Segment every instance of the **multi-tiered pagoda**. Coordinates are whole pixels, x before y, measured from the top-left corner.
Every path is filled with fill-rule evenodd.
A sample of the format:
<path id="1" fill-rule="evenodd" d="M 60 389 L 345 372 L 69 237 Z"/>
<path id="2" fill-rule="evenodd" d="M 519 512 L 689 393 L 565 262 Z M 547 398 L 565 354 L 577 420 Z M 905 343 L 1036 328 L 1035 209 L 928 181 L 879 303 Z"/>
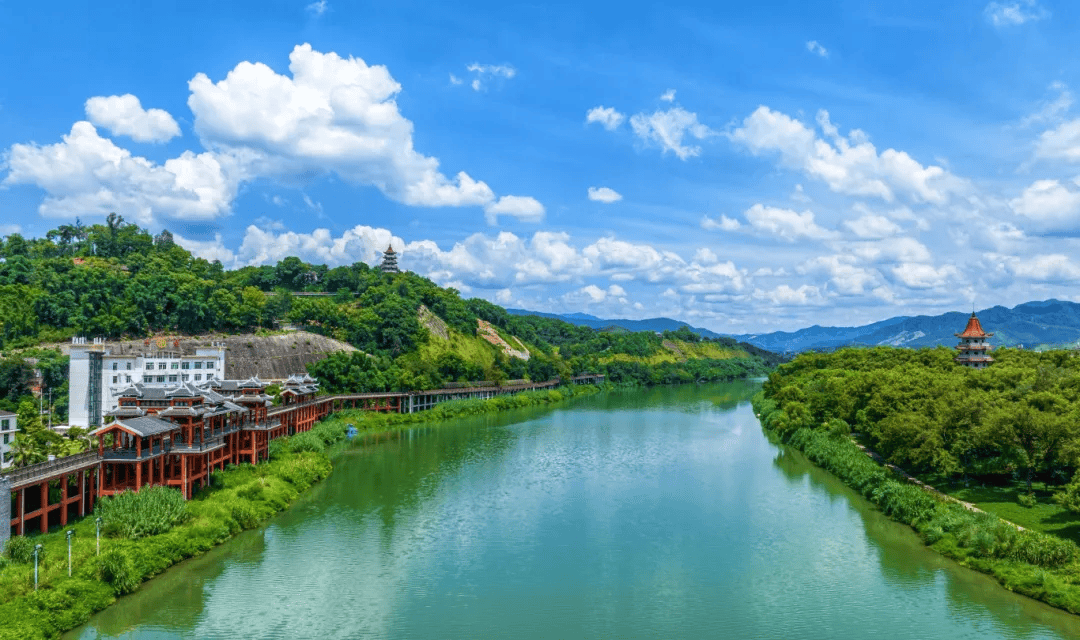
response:
<path id="1" fill-rule="evenodd" d="M 987 342 L 988 338 L 995 334 L 984 331 L 979 320 L 973 311 L 964 332 L 953 334 L 961 340 L 956 347 L 959 353 L 954 357 L 955 363 L 972 368 L 981 369 L 990 365 L 994 360 L 989 354 L 991 347 Z"/>
<path id="2" fill-rule="evenodd" d="M 391 244 L 384 254 L 382 262 L 379 267 L 380 270 L 385 273 L 399 273 L 400 270 L 397 264 L 397 254 L 393 249 Z"/>

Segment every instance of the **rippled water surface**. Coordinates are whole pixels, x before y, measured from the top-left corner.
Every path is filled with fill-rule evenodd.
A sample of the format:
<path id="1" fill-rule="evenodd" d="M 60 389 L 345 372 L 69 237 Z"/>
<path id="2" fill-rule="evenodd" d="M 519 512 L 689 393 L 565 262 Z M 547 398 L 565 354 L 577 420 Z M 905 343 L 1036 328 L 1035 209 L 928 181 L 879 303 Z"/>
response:
<path id="1" fill-rule="evenodd" d="M 333 475 L 265 528 L 244 534 L 206 555 L 173 568 L 69 635 L 74 638 L 884 638 L 895 639 L 1080 638 L 1080 619 L 1008 592 L 988 578 L 958 567 L 925 549 L 910 529 L 891 522 L 829 475 L 765 439 L 747 401 L 758 385 L 742 383 L 611 394 L 580 400 L 558 409 L 530 410 L 418 429 L 354 445 L 337 458 Z"/>

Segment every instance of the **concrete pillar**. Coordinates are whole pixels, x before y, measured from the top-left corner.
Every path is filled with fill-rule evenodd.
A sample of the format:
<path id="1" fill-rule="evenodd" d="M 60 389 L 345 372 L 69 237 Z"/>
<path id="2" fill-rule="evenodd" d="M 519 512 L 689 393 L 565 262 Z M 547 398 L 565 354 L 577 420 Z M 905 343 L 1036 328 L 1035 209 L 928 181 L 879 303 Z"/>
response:
<path id="1" fill-rule="evenodd" d="M 10 480 L 0 476 L 0 523 L 3 523 L 0 527 L 0 553 L 2 553 L 5 545 L 10 536 L 11 526 L 11 498 L 12 496 Z"/>

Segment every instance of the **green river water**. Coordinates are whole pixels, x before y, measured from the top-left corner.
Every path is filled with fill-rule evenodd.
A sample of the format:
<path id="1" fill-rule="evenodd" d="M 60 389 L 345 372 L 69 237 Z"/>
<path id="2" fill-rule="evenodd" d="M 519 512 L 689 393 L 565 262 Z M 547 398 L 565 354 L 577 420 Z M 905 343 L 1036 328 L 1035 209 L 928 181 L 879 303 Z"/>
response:
<path id="1" fill-rule="evenodd" d="M 336 458 L 334 474 L 264 528 L 249 532 L 154 579 L 68 635 L 72 638 L 615 638 L 907 639 L 1080 638 L 1080 619 L 1004 590 L 989 578 L 960 567 L 925 549 L 911 529 L 888 520 L 852 491 L 799 455 L 767 441 L 747 401 L 759 385 L 750 383 L 690 386 L 589 397 L 559 407 L 520 411 L 419 428 L 350 445 Z"/>

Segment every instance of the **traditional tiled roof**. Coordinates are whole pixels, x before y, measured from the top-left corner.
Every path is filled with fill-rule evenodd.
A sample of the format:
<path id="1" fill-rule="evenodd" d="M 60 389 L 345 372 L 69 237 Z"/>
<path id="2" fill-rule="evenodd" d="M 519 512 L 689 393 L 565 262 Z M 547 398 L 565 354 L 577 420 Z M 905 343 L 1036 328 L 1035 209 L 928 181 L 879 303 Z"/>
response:
<path id="1" fill-rule="evenodd" d="M 190 383 L 184 382 L 173 388 L 167 389 L 165 397 L 169 398 L 182 397 L 197 397 L 203 395 L 203 391 L 197 388 Z"/>
<path id="2" fill-rule="evenodd" d="M 190 407 L 182 406 L 171 406 L 157 412 L 158 416 L 166 417 L 183 416 L 197 416 L 204 412 L 202 412 Z"/>
<path id="3" fill-rule="evenodd" d="M 383 253 L 388 254 L 392 254 L 390 255 L 397 253 L 393 250 L 392 245 L 388 245 L 388 249 Z"/>
<path id="4" fill-rule="evenodd" d="M 986 333 L 983 329 L 979 320 L 973 311 L 965 329 L 962 333 L 953 334 L 957 337 L 964 338 L 984 338 L 993 336 L 993 333 Z"/>
<path id="5" fill-rule="evenodd" d="M 110 416 L 120 418 L 138 417 L 145 416 L 146 412 L 142 409 L 136 406 L 119 406 L 115 409 L 105 413 L 106 416 Z"/>
<path id="6" fill-rule="evenodd" d="M 149 437 L 176 430 L 178 426 L 171 422 L 153 417 L 135 417 L 117 421 L 94 430 L 90 435 L 94 435 L 106 430 L 119 427 L 135 433 L 143 437 Z"/>

